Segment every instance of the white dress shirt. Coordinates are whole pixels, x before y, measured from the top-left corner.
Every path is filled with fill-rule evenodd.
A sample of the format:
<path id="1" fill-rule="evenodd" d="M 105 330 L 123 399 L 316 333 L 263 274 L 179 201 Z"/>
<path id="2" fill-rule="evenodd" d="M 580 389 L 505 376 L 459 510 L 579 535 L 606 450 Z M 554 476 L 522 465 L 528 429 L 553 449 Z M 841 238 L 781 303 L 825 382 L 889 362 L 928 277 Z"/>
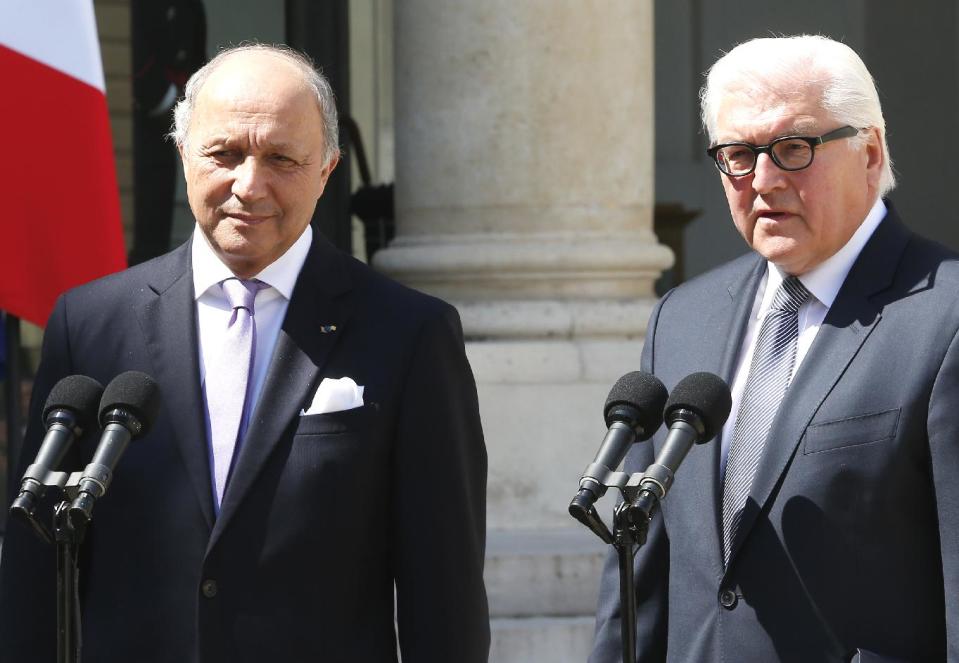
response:
<path id="1" fill-rule="evenodd" d="M 304 232 L 284 254 L 253 277 L 270 286 L 257 291 L 254 302 L 256 331 L 256 344 L 247 411 L 252 414 L 258 401 L 281 326 L 286 314 L 295 283 L 308 254 L 312 239 L 312 229 L 308 225 Z M 208 369 L 216 358 L 215 353 L 223 347 L 223 341 L 233 311 L 219 283 L 224 280 L 235 276 L 214 252 L 202 230 L 197 224 L 193 235 L 192 254 L 194 293 L 196 303 L 200 378 L 205 398 L 205 379 Z M 204 406 L 208 442 L 210 438 L 209 412 Z"/>
<path id="2" fill-rule="evenodd" d="M 840 250 L 808 273 L 802 275 L 798 278 L 813 296 L 799 309 L 797 352 L 792 374 L 794 376 L 815 338 L 821 325 L 854 263 L 865 245 L 886 214 L 886 207 L 879 197 L 853 235 Z M 723 429 L 721 440 L 720 481 L 724 480 L 726 464 L 759 330 L 784 276 L 774 264 L 769 262 L 767 266 L 766 277 L 757 290 L 754 303 L 744 336 L 731 386 L 732 404 L 730 415 Z"/>

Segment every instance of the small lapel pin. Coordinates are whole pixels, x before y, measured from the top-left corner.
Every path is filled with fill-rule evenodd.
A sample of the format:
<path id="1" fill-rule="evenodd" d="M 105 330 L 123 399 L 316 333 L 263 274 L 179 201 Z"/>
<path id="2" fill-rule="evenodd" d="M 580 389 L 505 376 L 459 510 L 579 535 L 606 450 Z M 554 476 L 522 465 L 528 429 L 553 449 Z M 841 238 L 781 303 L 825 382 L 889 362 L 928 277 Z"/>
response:
<path id="1" fill-rule="evenodd" d="M 337 325 L 321 325 L 320 329 L 321 333 L 325 334 L 332 333 L 337 331 Z"/>

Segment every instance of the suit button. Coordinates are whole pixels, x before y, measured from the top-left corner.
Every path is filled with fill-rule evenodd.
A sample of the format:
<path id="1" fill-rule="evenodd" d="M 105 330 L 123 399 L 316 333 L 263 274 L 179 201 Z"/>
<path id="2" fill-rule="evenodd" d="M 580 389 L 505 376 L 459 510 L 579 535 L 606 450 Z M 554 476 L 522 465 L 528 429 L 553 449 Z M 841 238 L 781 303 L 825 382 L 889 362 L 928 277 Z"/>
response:
<path id="1" fill-rule="evenodd" d="M 210 599 L 214 598 L 217 594 L 218 590 L 217 584 L 215 580 L 207 579 L 202 582 L 201 587 L 201 591 L 204 597 Z"/>
<path id="2" fill-rule="evenodd" d="M 719 599 L 720 604 L 725 608 L 731 610 L 735 608 L 738 602 L 738 598 L 735 592 L 727 589 L 720 592 Z"/>

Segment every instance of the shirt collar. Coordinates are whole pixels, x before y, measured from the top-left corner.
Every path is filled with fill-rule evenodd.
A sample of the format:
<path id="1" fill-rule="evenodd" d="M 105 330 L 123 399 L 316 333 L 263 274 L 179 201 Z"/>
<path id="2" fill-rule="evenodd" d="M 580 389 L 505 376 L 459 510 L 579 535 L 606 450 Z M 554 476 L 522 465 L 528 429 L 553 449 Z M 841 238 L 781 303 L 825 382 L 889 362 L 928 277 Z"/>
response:
<path id="1" fill-rule="evenodd" d="M 308 224 L 306 229 L 288 250 L 254 277 L 275 289 L 288 300 L 291 298 L 295 283 L 305 261 L 312 241 L 312 228 Z M 198 223 L 194 230 L 191 250 L 195 299 L 199 299 L 210 287 L 224 280 L 236 276 L 219 258 L 213 250 Z"/>
<path id="2" fill-rule="evenodd" d="M 799 278 L 805 287 L 827 308 L 831 307 L 848 274 L 863 248 L 887 213 L 887 209 L 881 198 L 878 198 L 860 225 L 844 246 L 822 263 Z M 784 277 L 777 267 L 770 262 L 767 270 L 768 276 L 766 293 L 775 293 Z"/>

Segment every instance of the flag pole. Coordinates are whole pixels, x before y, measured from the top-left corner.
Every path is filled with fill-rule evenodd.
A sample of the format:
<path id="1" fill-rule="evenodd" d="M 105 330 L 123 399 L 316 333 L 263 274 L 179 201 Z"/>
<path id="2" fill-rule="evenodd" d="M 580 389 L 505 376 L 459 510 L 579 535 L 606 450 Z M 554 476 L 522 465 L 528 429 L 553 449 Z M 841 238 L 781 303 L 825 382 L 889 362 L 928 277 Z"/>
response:
<path id="1" fill-rule="evenodd" d="M 5 338 L 6 374 L 5 407 L 7 422 L 7 469 L 6 486 L 8 490 L 4 492 L 4 504 L 9 493 L 9 487 L 15 485 L 17 479 L 15 475 L 18 464 L 18 458 L 21 446 L 21 379 L 20 350 L 20 322 L 19 318 L 8 313 L 5 316 Z"/>

